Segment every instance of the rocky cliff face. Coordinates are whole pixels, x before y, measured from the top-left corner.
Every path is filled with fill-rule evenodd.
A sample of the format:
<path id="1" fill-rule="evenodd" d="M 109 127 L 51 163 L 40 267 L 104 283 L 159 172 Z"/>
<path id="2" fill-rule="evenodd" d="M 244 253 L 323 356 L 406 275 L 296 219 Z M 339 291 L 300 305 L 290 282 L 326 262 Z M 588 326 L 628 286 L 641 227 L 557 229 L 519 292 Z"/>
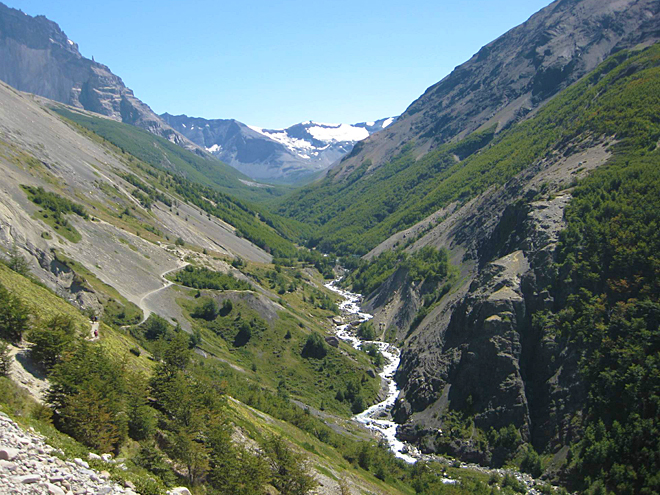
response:
<path id="1" fill-rule="evenodd" d="M 418 292 L 399 270 L 366 301 L 367 308 L 375 313 L 375 322 L 388 328 L 393 325 L 399 328 L 398 338 L 405 342 L 397 380 L 404 391 L 393 411 L 403 438 L 417 443 L 423 451 L 446 453 L 483 464 L 496 464 L 502 461 L 501 453 L 479 442 L 478 435 L 467 438 L 448 426 L 447 419 L 452 412 L 465 413 L 473 418 L 475 426 L 484 432 L 514 424 L 524 439 L 541 449 L 548 447 L 555 451 L 577 433 L 574 420 L 584 404 L 585 396 L 577 375 L 578 358 L 565 344 L 538 332 L 533 325 L 532 314 L 553 304 L 548 288 L 553 278 L 553 258 L 559 232 L 564 228 L 563 212 L 571 197 L 566 189 L 574 179 L 605 163 L 610 156 L 607 139 L 580 145 L 568 144 L 564 153 L 542 159 L 503 186 L 491 189 L 461 207 L 444 209 L 441 216 L 423 222 L 407 231 L 409 236 L 426 227 L 426 232 L 409 248 L 414 250 L 429 245 L 449 249 L 453 264 L 461 266 L 460 284 L 434 308 L 416 329 L 410 330 L 410 322 L 422 304 Z M 377 247 L 374 254 L 396 241 L 396 237 Z"/>
<path id="2" fill-rule="evenodd" d="M 106 66 L 83 57 L 78 50 L 78 45 L 67 37 L 57 24 L 42 16 L 32 17 L 0 3 L 0 79 L 17 89 L 104 115 L 145 129 L 189 149 L 200 150 L 166 124 L 145 104 L 134 96 L 133 92 Z"/>
<path id="3" fill-rule="evenodd" d="M 174 116 L 166 113 L 160 116 L 169 125 L 188 139 L 255 180 L 273 181 L 291 183 L 311 176 L 326 169 L 351 151 L 357 142 L 391 125 L 396 119 L 390 118 L 350 125 L 346 124 L 323 124 L 309 121 L 294 125 L 285 129 L 266 129 L 247 125 L 232 119 L 218 119 L 210 120 L 182 115 Z"/>
<path id="4" fill-rule="evenodd" d="M 525 22 L 484 47 L 468 61 L 455 69 L 452 73 L 430 88 L 404 112 L 387 131 L 373 136 L 364 141 L 358 150 L 344 159 L 335 178 L 341 180 L 368 158 L 374 168 L 391 158 L 404 143 L 413 141 L 420 155 L 442 143 L 463 137 L 475 130 L 496 125 L 499 131 L 528 116 L 559 92 L 592 70 L 615 51 L 660 39 L 658 20 L 659 0 L 557 0 Z"/>

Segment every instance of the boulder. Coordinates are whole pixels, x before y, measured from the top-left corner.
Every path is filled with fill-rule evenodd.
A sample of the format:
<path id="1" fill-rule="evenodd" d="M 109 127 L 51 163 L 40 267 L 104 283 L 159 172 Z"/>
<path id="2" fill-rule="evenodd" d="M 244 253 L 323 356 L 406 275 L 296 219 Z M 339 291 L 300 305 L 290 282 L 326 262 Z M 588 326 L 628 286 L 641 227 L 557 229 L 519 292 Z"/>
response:
<path id="1" fill-rule="evenodd" d="M 0 448 L 0 460 L 3 460 L 10 461 L 17 457 L 20 451 L 18 449 L 7 447 L 2 447 L 4 448 Z"/>
<path id="2" fill-rule="evenodd" d="M 46 488 L 48 491 L 49 495 L 65 495 L 65 493 L 63 489 L 51 483 L 46 483 Z"/>

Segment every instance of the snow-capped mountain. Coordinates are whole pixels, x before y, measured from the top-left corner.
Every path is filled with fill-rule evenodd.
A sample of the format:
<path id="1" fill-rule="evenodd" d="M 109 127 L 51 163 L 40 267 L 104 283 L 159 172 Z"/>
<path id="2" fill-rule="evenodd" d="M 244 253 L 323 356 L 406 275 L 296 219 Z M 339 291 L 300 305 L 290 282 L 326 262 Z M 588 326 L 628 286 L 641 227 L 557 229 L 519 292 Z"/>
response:
<path id="1" fill-rule="evenodd" d="M 394 122 L 396 118 L 387 118 L 376 121 L 353 124 L 328 124 L 309 121 L 294 125 L 288 128 L 274 130 L 247 125 L 232 119 L 220 119 L 210 120 L 183 115 L 175 116 L 166 113 L 160 116 L 170 126 L 223 161 L 256 180 L 287 183 L 296 182 L 325 169 L 352 150 L 355 143 L 366 138 L 370 135 L 387 127 Z"/>

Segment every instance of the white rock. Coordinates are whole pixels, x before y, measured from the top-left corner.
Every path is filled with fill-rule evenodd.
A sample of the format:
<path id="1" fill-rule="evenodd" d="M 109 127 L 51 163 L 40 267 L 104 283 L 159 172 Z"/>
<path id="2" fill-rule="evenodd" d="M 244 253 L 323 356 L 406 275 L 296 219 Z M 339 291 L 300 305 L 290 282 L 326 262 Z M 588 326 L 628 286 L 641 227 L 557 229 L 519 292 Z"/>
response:
<path id="1" fill-rule="evenodd" d="M 0 448 L 0 460 L 5 460 L 10 461 L 17 457 L 20 452 L 18 449 L 7 447 L 2 447 L 4 448 Z"/>
<path id="2" fill-rule="evenodd" d="M 74 458 L 73 462 L 77 465 L 84 468 L 89 469 L 89 464 L 85 461 L 79 458 Z"/>
<path id="3" fill-rule="evenodd" d="M 98 495 L 105 495 L 110 494 L 113 490 L 113 488 L 109 486 L 104 486 L 97 490 L 96 493 Z"/>
<path id="4" fill-rule="evenodd" d="M 170 495 L 191 495 L 191 493 L 188 488 L 184 487 L 178 487 L 174 488 L 167 493 Z"/>
<path id="5" fill-rule="evenodd" d="M 112 454 L 106 453 L 101 455 L 101 459 L 106 462 L 111 462 L 112 460 Z"/>
<path id="6" fill-rule="evenodd" d="M 51 483 L 46 483 L 46 487 L 50 495 L 65 495 L 65 493 L 63 489 Z"/>
<path id="7" fill-rule="evenodd" d="M 95 460 L 100 461 L 102 460 L 101 456 L 98 455 L 94 453 L 90 452 L 88 455 L 88 459 L 91 460 Z"/>
<path id="8" fill-rule="evenodd" d="M 0 460 L 0 470 L 16 471 L 15 470 L 19 467 L 15 464 L 11 462 L 4 460 Z"/>
<path id="9" fill-rule="evenodd" d="M 27 474 L 29 475 L 19 476 L 15 479 L 22 484 L 30 484 L 39 482 L 40 478 L 38 475 L 31 474 Z"/>

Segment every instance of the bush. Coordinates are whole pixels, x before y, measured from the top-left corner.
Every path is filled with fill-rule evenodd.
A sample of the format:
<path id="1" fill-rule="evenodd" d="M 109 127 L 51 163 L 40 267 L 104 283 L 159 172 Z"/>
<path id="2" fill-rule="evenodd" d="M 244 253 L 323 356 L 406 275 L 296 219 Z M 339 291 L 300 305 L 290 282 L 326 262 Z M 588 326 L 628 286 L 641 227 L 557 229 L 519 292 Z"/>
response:
<path id="1" fill-rule="evenodd" d="M 249 323 L 245 322 L 241 322 L 240 328 L 234 340 L 233 345 L 236 347 L 242 347 L 248 343 L 252 336 L 252 331 Z"/>
<path id="2" fill-rule="evenodd" d="M 30 266 L 28 262 L 20 253 L 15 243 L 10 250 L 8 254 L 8 258 L 5 263 L 12 270 L 20 274 L 20 275 L 27 276 L 30 272 Z"/>
<path id="3" fill-rule="evenodd" d="M 191 317 L 203 319 L 207 321 L 211 321 L 215 320 L 219 313 L 218 307 L 216 303 L 213 299 L 209 298 L 204 298 L 191 313 Z"/>
<path id="4" fill-rule="evenodd" d="M 282 495 L 303 495 L 308 493 L 316 487 L 317 483 L 312 475 L 306 473 L 305 457 L 289 448 L 281 437 L 275 436 L 267 441 L 264 447 L 271 470 L 272 478 L 272 483 Z"/>
<path id="5" fill-rule="evenodd" d="M 351 405 L 351 410 L 354 414 L 358 414 L 365 410 L 366 408 L 366 403 L 364 399 L 361 395 L 357 395 L 354 399 Z"/>
<path id="6" fill-rule="evenodd" d="M 525 455 L 521 463 L 520 467 L 522 471 L 528 473 L 535 478 L 540 477 L 542 473 L 542 466 L 541 459 L 537 452 L 528 444 Z"/>
<path id="7" fill-rule="evenodd" d="M 326 356 L 327 350 L 324 339 L 319 333 L 313 332 L 308 337 L 302 351 L 302 356 L 305 358 L 312 358 L 321 359 Z"/>
<path id="8" fill-rule="evenodd" d="M 49 377 L 51 383 L 46 400 L 56 413 L 56 425 L 63 431 L 89 447 L 105 452 L 117 451 L 127 435 L 128 426 L 125 411 L 125 397 L 126 381 L 123 368 L 108 357 L 101 347 L 95 346 L 81 338 L 62 358 L 60 362 L 54 366 Z"/>
<path id="9" fill-rule="evenodd" d="M 360 339 L 368 341 L 372 341 L 376 339 L 376 333 L 373 324 L 374 323 L 370 320 L 362 323 L 358 328 L 357 335 Z"/>
<path id="10" fill-rule="evenodd" d="M 188 287 L 199 289 L 228 290 L 248 290 L 252 288 L 247 281 L 237 279 L 230 273 L 217 272 L 206 268 L 198 268 L 188 265 L 182 270 L 176 273 L 174 280 L 179 283 Z"/>
<path id="11" fill-rule="evenodd" d="M 152 313 L 146 321 L 141 326 L 144 336 L 147 340 L 154 341 L 167 336 L 172 328 L 172 326 L 163 318 L 154 313 Z"/>

